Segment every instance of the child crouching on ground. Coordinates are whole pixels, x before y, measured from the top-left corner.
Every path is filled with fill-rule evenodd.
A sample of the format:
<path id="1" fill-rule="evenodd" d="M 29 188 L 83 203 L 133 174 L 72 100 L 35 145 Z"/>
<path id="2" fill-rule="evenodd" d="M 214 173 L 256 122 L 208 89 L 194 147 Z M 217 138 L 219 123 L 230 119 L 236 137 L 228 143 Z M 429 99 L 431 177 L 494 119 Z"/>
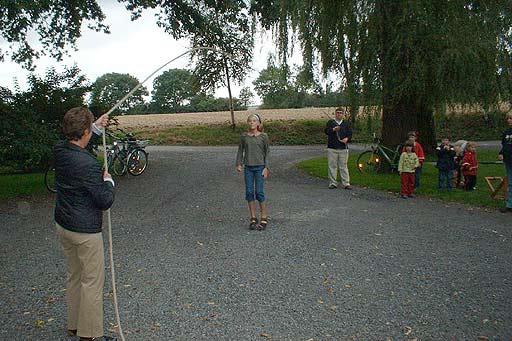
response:
<path id="1" fill-rule="evenodd" d="M 414 197 L 415 181 L 415 172 L 416 168 L 420 166 L 418 157 L 414 151 L 414 142 L 409 140 L 405 142 L 404 148 L 405 150 L 401 155 L 399 161 L 398 170 L 400 174 L 401 178 L 401 197 L 406 200 L 409 197 Z"/>
<path id="2" fill-rule="evenodd" d="M 269 161 L 269 140 L 267 134 L 263 133 L 261 117 L 257 114 L 252 114 L 247 118 L 248 127 L 248 131 L 241 134 L 239 147 L 236 159 L 236 168 L 238 172 L 244 171 L 244 175 L 246 194 L 246 199 L 248 203 L 250 215 L 250 229 L 264 230 L 267 226 L 267 208 L 265 200 L 264 187 L 264 181 L 269 175 L 269 171 L 268 167 Z M 261 220 L 259 224 L 256 215 L 256 211 L 255 198 L 259 203 L 261 214 Z"/>
<path id="3" fill-rule="evenodd" d="M 477 179 L 478 165 L 476 150 L 476 143 L 472 142 L 468 142 L 466 146 L 464 154 L 461 165 L 462 171 L 464 178 L 464 189 L 467 191 L 471 191 L 475 189 Z"/>
<path id="4" fill-rule="evenodd" d="M 452 188 L 453 178 L 453 173 L 456 166 L 455 160 L 456 152 L 454 148 L 450 143 L 449 139 L 445 137 L 442 139 L 442 143 L 436 149 L 438 160 L 436 166 L 439 170 L 438 183 L 438 187 L 440 191 L 443 189 L 445 181 L 446 183 L 446 187 L 449 192 Z"/>

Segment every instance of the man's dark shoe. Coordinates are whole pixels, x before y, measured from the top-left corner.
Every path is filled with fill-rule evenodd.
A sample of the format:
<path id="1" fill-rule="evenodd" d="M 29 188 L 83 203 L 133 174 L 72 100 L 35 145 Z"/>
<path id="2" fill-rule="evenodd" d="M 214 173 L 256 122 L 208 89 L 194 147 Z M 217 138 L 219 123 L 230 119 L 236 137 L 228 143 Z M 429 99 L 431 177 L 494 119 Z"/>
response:
<path id="1" fill-rule="evenodd" d="M 67 332 L 68 336 L 71 337 L 77 336 L 77 331 L 75 328 L 74 330 L 68 329 Z"/>
<path id="2" fill-rule="evenodd" d="M 336 185 L 332 184 L 330 184 L 329 187 L 329 189 L 335 189 L 338 187 Z"/>
<path id="3" fill-rule="evenodd" d="M 512 213 L 512 208 L 505 207 L 501 207 L 503 208 L 500 208 L 500 212 L 505 213 Z"/>
<path id="4" fill-rule="evenodd" d="M 117 338 L 113 337 L 105 336 L 100 337 L 86 338 L 80 337 L 80 341 L 117 341 Z"/>
<path id="5" fill-rule="evenodd" d="M 345 188 L 343 189 L 348 190 L 352 190 L 352 186 L 351 185 L 347 185 L 343 187 Z"/>

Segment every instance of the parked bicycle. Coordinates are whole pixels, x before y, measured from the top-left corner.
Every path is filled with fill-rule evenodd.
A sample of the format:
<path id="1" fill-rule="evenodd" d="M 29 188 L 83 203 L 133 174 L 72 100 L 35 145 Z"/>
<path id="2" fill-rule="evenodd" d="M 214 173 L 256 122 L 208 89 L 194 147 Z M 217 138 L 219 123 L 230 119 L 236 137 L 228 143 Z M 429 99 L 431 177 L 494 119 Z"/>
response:
<path id="1" fill-rule="evenodd" d="M 54 165 L 52 161 L 47 168 L 46 172 L 45 170 L 44 180 L 46 188 L 51 192 L 56 193 L 55 173 L 55 169 Z"/>
<path id="2" fill-rule="evenodd" d="M 381 139 L 376 137 L 374 133 L 374 144 L 370 148 L 370 150 L 365 151 L 358 156 L 357 162 L 357 166 L 360 172 L 365 173 L 374 173 L 378 172 L 381 168 L 383 163 L 386 162 L 389 164 L 391 172 L 397 170 L 401 152 L 402 146 L 400 143 L 394 150 L 382 145 Z"/>
<path id="3" fill-rule="evenodd" d="M 107 163 L 109 171 L 115 175 L 122 176 L 128 173 L 134 176 L 141 175 L 147 167 L 148 161 L 148 154 L 145 148 L 149 142 L 149 140 L 138 140 L 134 138 L 133 134 L 125 132 L 121 130 L 125 136 L 123 137 L 116 136 L 109 134 L 113 139 L 112 145 L 107 147 Z M 46 188 L 51 192 L 56 193 L 55 174 L 55 168 L 52 160 L 45 171 L 44 180 Z M 95 146 L 89 150 L 94 156 L 97 156 L 96 146 Z"/>
<path id="4" fill-rule="evenodd" d="M 128 173 L 134 176 L 141 175 L 147 167 L 148 161 L 148 153 L 144 150 L 150 140 L 138 140 L 130 133 L 125 133 L 125 137 L 114 136 L 110 135 L 114 138 L 112 145 L 107 147 L 107 164 L 110 171 L 115 175 L 122 176 Z"/>

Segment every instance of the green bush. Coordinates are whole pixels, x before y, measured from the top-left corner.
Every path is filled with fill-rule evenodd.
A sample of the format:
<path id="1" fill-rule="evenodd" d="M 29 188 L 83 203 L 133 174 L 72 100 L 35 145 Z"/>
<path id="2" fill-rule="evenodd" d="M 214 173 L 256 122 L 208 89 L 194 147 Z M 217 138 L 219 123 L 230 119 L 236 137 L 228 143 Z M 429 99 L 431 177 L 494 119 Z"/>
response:
<path id="1" fill-rule="evenodd" d="M 0 131 L 6 132 L 2 138 L 0 146 L 0 157 L 3 161 L 1 167 L 1 171 L 19 171 L 28 172 L 43 169 L 48 162 L 52 158 L 53 146 L 59 138 L 55 128 L 43 122 L 38 115 L 32 115 L 28 113 L 18 113 L 15 118 L 12 113 L 3 116 L 5 117 L 0 122 Z M 11 119 L 7 118 L 11 115 Z"/>
<path id="2" fill-rule="evenodd" d="M 440 139 L 444 136 L 449 136 L 453 142 L 460 139 L 479 141 L 477 140 L 496 140 L 500 138 L 501 132 L 505 130 L 506 126 L 504 112 L 493 112 L 485 116 L 480 113 L 469 113 L 465 114 L 451 113 L 444 115 L 435 115 L 436 129 L 437 138 Z"/>
<path id="3" fill-rule="evenodd" d="M 44 168 L 52 157 L 53 146 L 59 139 L 60 123 L 66 111 L 73 107 L 84 105 L 84 97 L 88 89 L 87 79 L 82 75 L 77 67 L 65 68 L 63 72 L 59 73 L 53 68 L 48 69 L 44 78 L 31 74 L 28 78 L 29 90 L 12 94 L 8 89 L 0 87 L 0 129 L 0 159 L 2 163 L 0 167 L 1 172 L 27 172 L 40 170 Z"/>

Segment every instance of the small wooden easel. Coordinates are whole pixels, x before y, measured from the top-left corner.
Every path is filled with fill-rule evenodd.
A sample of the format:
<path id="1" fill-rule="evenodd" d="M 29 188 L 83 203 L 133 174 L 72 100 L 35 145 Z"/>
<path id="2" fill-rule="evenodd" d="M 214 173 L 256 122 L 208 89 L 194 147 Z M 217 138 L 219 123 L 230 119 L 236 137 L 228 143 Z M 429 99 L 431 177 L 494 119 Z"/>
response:
<path id="1" fill-rule="evenodd" d="M 491 198 L 494 199 L 498 200 L 499 199 L 503 199 L 507 197 L 508 188 L 508 184 L 507 177 L 485 177 L 485 180 L 491 192 Z M 503 190 L 503 196 L 499 194 L 501 193 L 499 192 Z M 498 182 L 496 187 L 494 187 L 494 183 Z"/>

